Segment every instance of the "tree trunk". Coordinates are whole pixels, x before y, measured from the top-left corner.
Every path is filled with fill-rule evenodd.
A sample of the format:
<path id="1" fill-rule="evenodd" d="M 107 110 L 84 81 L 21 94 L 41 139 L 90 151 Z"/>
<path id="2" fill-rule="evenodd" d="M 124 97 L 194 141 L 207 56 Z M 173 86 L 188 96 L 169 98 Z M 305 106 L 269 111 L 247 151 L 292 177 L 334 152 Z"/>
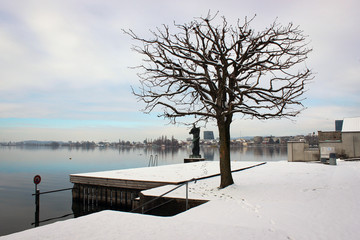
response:
<path id="1" fill-rule="evenodd" d="M 234 183 L 231 172 L 230 151 L 230 124 L 228 121 L 224 121 L 218 120 L 218 127 L 220 139 L 220 167 L 221 179 L 220 188 L 224 188 Z"/>

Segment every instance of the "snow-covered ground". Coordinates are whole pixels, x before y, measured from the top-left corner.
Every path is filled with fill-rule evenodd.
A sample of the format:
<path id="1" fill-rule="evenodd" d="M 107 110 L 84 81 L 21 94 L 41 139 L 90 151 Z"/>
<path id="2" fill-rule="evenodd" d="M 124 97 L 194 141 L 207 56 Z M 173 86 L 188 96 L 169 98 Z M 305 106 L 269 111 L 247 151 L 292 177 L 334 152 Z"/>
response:
<path id="1" fill-rule="evenodd" d="M 74 219 L 67 220 L 2 237 L 0 239 L 87 239 L 193 239 L 307 239 L 360 239 L 360 162 L 346 162 L 338 160 L 338 166 L 323 165 L 318 163 L 270 162 L 264 165 L 244 171 L 233 173 L 235 184 L 224 189 L 218 189 L 219 177 L 198 181 L 189 185 L 190 197 L 194 198 L 209 199 L 209 202 L 172 217 L 160 217 L 130 213 L 110 211 L 105 211 Z M 211 172 L 218 167 L 218 162 L 202 162 L 197 170 L 204 173 Z M 146 191 L 146 194 L 152 194 L 156 195 L 170 187 L 167 186 Z M 185 197 L 185 189 L 181 188 L 171 194 L 180 197 Z M 250 166 L 255 162 L 240 162 L 239 166 Z"/>

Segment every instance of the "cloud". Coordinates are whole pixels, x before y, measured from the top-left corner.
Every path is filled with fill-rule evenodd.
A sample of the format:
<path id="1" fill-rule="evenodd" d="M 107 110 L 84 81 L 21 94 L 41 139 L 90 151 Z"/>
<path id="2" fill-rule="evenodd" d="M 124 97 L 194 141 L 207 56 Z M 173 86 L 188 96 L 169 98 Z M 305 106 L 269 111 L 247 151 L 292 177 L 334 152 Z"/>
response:
<path id="1" fill-rule="evenodd" d="M 332 129 L 333 120 L 353 115 L 359 111 L 360 99 L 359 93 L 360 59 L 360 35 L 357 24 L 360 20 L 358 12 L 360 2 L 353 0 L 335 1 L 287 1 L 283 0 L 269 1 L 243 1 L 231 0 L 223 2 L 213 0 L 201 1 L 138 1 L 64 0 L 60 1 L 30 0 L 0 1 L 0 118 L 10 121 L 16 119 L 38 119 L 39 124 L 44 123 L 41 119 L 50 119 L 46 128 L 34 127 L 33 131 L 23 125 L 20 132 L 14 127 L 2 128 L 1 136 L 30 136 L 30 133 L 49 137 L 53 135 L 89 136 L 83 128 L 73 135 L 70 130 L 63 129 L 56 133 L 57 120 L 69 121 L 75 123 L 82 120 L 108 122 L 110 126 L 113 120 L 125 123 L 113 127 L 119 131 L 132 122 L 148 121 L 153 127 L 146 127 L 135 133 L 125 130 L 123 134 L 133 137 L 161 133 L 174 133 L 187 138 L 187 133 L 182 126 L 169 126 L 154 113 L 149 116 L 139 113 L 139 109 L 145 107 L 131 94 L 130 85 L 138 85 L 137 70 L 128 69 L 141 63 L 141 56 L 131 51 L 132 40 L 122 33 L 121 29 L 132 29 L 137 33 L 146 37 L 151 36 L 149 29 L 155 29 L 163 24 L 186 23 L 200 16 L 205 17 L 210 9 L 212 15 L 219 11 L 219 16 L 226 16 L 230 24 L 236 24 L 236 20 L 257 15 L 252 24 L 257 29 L 262 30 L 275 20 L 284 25 L 291 21 L 309 35 L 309 45 L 313 50 L 306 64 L 316 73 L 313 83 L 309 84 L 304 103 L 308 108 L 294 122 L 286 120 L 264 122 L 237 118 L 232 127 L 233 135 L 289 134 L 305 133 L 319 129 Z M 116 138 L 115 134 L 100 124 L 91 130 L 97 136 L 109 134 Z M 209 125 L 208 128 L 217 130 L 215 126 Z"/>
<path id="2" fill-rule="evenodd" d="M 73 87 L 78 87 L 85 84 L 89 86 L 105 82 L 111 82 L 124 81 L 124 77 L 128 76 L 126 63 L 130 58 L 124 58 L 121 51 L 125 49 L 121 43 L 125 38 L 120 29 L 109 29 L 104 24 L 102 29 L 98 26 L 89 25 L 89 17 L 81 19 L 77 7 L 54 1 L 50 2 L 46 1 L 43 5 L 36 2 L 33 4 L 17 6 L 11 9 L 13 17 L 17 21 L 6 22 L 9 26 L 3 34 L 5 40 L 0 42 L 1 50 L 7 53 L 2 61 L 8 63 L 8 68 L 4 68 L 6 78 L 11 80 L 11 87 L 18 87 L 50 85 L 57 81 L 65 82 Z M 103 32 L 110 32 L 107 37 Z M 127 83 L 132 79 L 126 79 Z"/>

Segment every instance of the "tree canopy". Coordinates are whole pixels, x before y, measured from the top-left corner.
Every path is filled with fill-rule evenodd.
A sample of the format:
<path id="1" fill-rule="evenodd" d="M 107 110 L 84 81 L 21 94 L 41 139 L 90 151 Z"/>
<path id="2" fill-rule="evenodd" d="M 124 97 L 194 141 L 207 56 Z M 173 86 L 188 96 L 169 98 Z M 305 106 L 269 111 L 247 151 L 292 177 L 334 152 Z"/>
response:
<path id="1" fill-rule="evenodd" d="M 253 19 L 238 20 L 236 25 L 229 25 L 225 17 L 221 18 L 220 23 L 216 24 L 216 18 L 209 15 L 205 18 L 197 18 L 187 24 L 174 24 L 175 32 L 169 26 L 165 25 L 151 32 L 152 38 L 146 39 L 139 36 L 131 30 L 124 31 L 135 40 L 141 43 L 132 49 L 144 56 L 143 63 L 138 66 L 141 86 L 138 90 L 132 90 L 145 104 L 144 112 L 152 112 L 155 108 L 160 107 L 163 116 L 175 123 L 181 118 L 187 116 L 196 116 L 196 122 L 213 119 L 217 122 L 220 138 L 220 164 L 222 171 L 230 171 L 230 126 L 234 114 L 252 118 L 263 119 L 293 117 L 299 114 L 304 108 L 302 101 L 306 83 L 312 79 L 312 71 L 303 63 L 311 49 L 307 47 L 306 36 L 300 28 L 290 23 L 284 26 L 275 21 L 267 28 L 261 31 L 256 31 L 250 27 Z M 225 187 L 233 182 L 229 180 L 221 183 L 221 187 Z"/>

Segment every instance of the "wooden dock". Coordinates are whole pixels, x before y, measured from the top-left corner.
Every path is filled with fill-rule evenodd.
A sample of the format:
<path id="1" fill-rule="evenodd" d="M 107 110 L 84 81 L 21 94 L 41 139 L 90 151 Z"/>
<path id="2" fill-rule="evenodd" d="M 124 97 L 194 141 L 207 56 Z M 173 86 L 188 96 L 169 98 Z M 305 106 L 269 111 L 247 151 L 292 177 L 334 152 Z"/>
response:
<path id="1" fill-rule="evenodd" d="M 206 172 L 202 171 L 198 171 L 205 167 L 206 163 L 200 162 L 196 163 L 178 164 L 172 165 L 130 169 L 89 173 L 73 174 L 70 175 L 70 181 L 74 184 L 72 192 L 73 200 L 73 211 L 77 216 L 105 209 L 131 210 L 137 205 L 139 194 L 141 191 L 167 185 L 177 185 L 182 183 L 195 177 L 202 177 Z"/>
<path id="2" fill-rule="evenodd" d="M 128 211 L 133 209 L 136 205 L 137 199 L 141 191 L 157 187 L 171 184 L 175 185 L 179 182 L 174 182 L 160 181 L 162 182 L 137 180 L 104 178 L 90 177 L 71 175 L 70 179 L 74 186 L 72 191 L 73 201 L 73 211 L 79 213 L 75 215 L 80 215 L 105 209 L 114 209 Z"/>
<path id="3" fill-rule="evenodd" d="M 142 196 L 143 199 L 139 199 L 141 191 L 163 186 L 168 185 L 178 185 L 193 179 L 198 180 L 219 175 L 219 167 L 218 162 L 205 161 L 197 162 L 160 166 L 99 172 L 76 174 L 70 174 L 70 181 L 74 184 L 72 192 L 73 198 L 73 210 L 76 216 L 77 216 L 105 209 L 113 209 L 129 211 L 137 207 L 144 200 L 146 196 Z M 233 168 L 243 167 L 234 171 L 238 171 L 250 168 L 255 166 L 244 167 L 244 163 L 235 162 Z M 199 204 L 199 201 L 195 201 L 194 204 Z M 263 163 L 254 166 L 265 164 Z"/>

